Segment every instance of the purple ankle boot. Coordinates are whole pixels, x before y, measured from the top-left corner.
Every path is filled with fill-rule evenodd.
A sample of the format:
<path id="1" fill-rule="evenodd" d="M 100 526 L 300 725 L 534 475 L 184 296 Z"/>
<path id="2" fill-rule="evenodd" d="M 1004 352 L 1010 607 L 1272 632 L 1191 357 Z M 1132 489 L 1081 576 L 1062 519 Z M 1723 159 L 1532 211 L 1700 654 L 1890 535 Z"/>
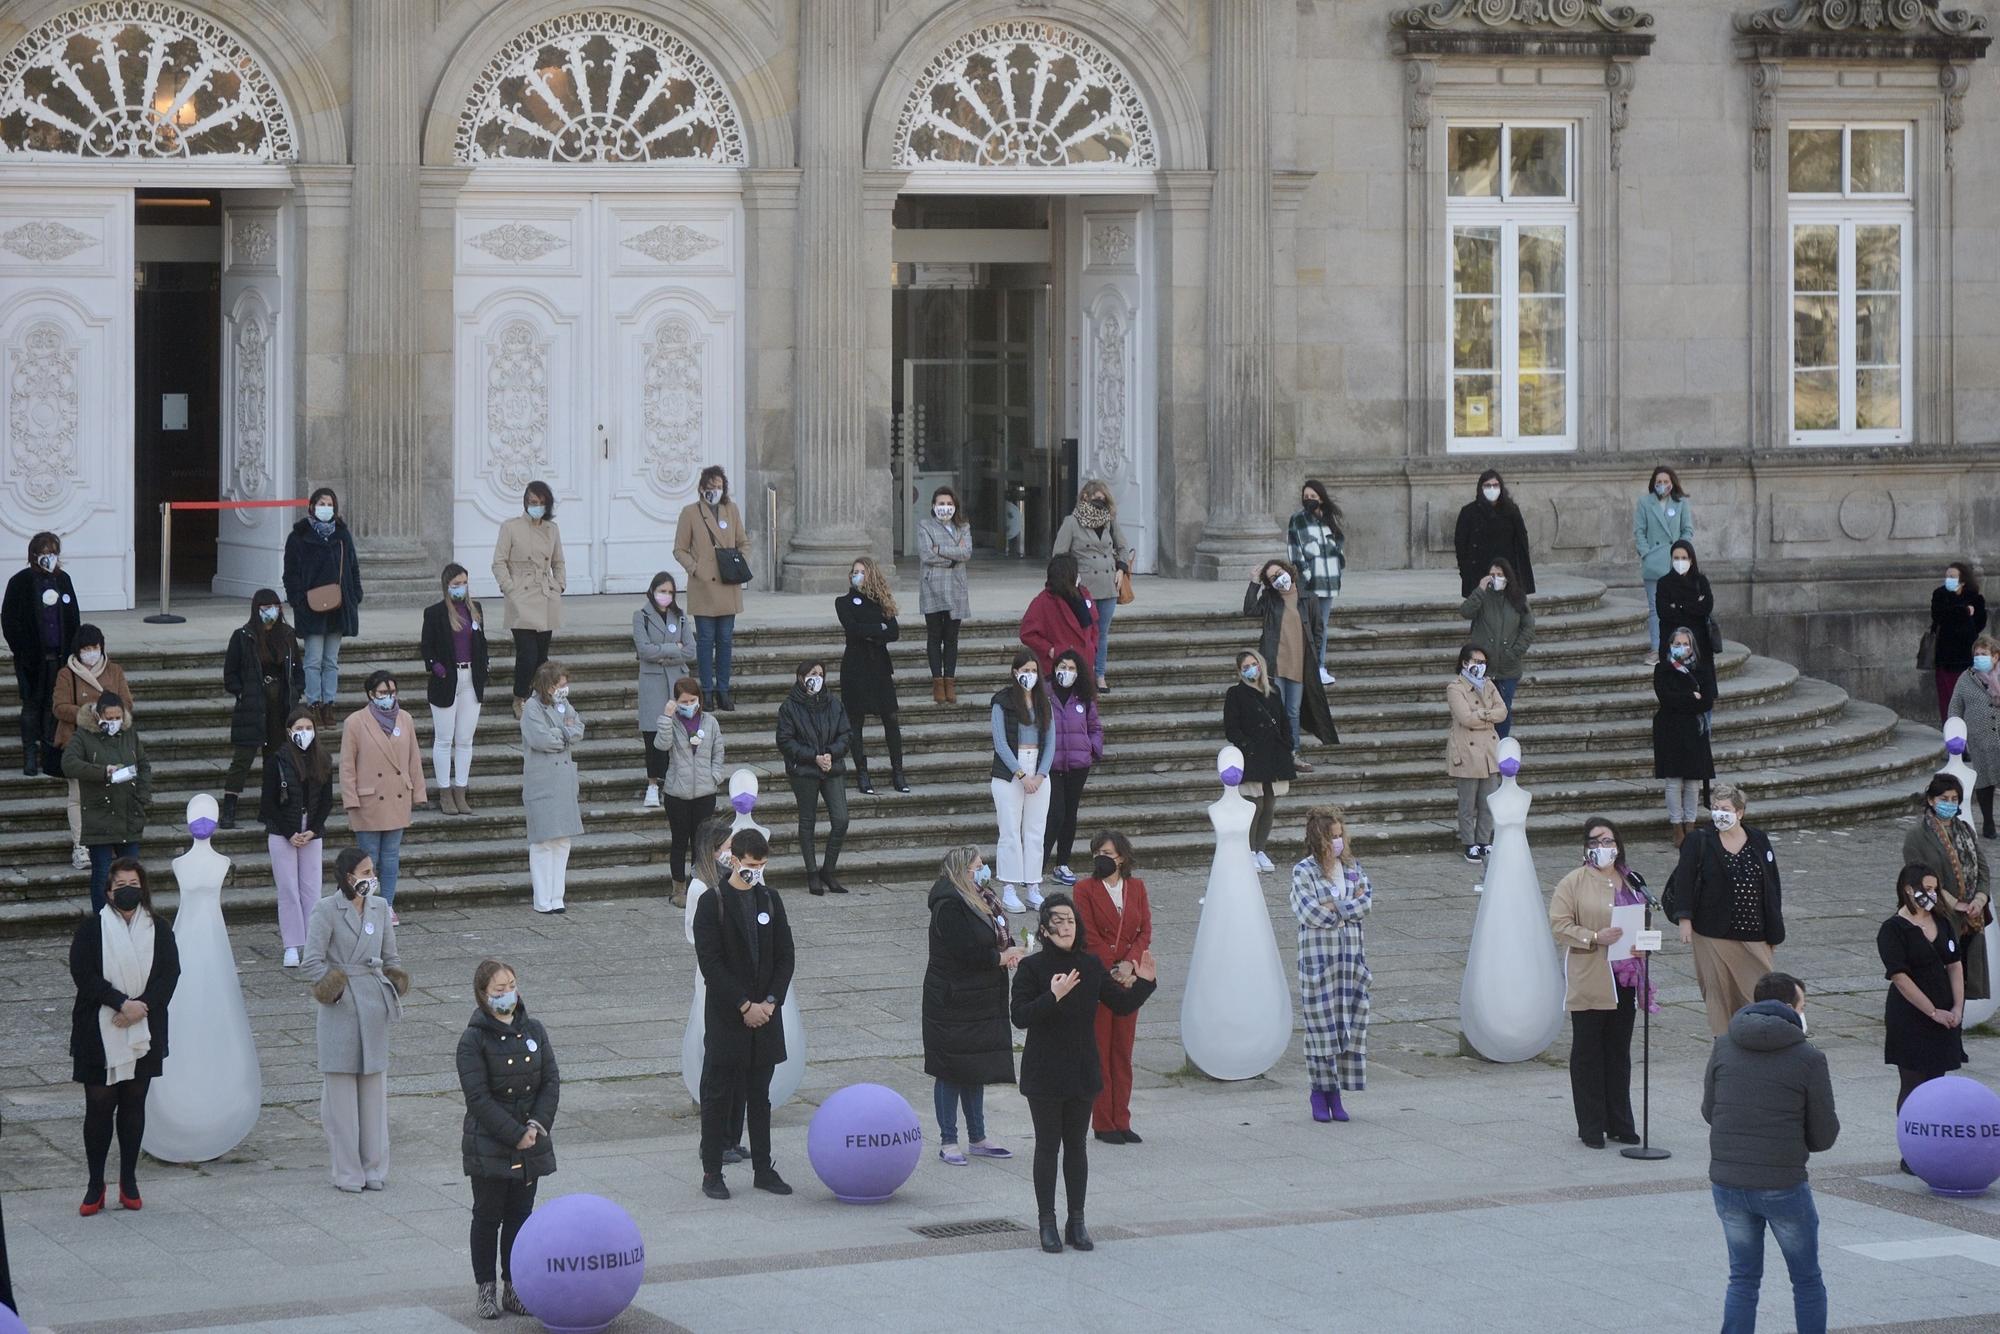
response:
<path id="1" fill-rule="evenodd" d="M 1341 1105 L 1338 1090 L 1328 1093 L 1327 1098 L 1331 1119 L 1340 1122 L 1346 1122 L 1350 1119 L 1348 1114 Z"/>
<path id="2" fill-rule="evenodd" d="M 1335 1113 L 1328 1103 L 1327 1095 L 1321 1091 L 1315 1089 L 1311 1093 L 1311 1100 L 1312 1116 L 1315 1121 L 1324 1123 L 1332 1120 Z"/>

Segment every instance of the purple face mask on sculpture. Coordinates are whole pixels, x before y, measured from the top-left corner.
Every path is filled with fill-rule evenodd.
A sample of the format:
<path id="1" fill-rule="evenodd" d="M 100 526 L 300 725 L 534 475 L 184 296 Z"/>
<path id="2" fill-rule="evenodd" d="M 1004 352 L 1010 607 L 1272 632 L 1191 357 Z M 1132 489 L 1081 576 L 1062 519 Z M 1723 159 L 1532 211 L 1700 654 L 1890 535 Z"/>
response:
<path id="1" fill-rule="evenodd" d="M 203 817 L 191 820 L 189 824 L 189 830 L 193 837 L 199 840 L 208 840 L 218 827 L 217 820 Z"/>
<path id="2" fill-rule="evenodd" d="M 757 798 L 755 794 L 747 791 L 734 795 L 731 799 L 731 806 L 739 814 L 749 814 L 755 807 Z"/>
<path id="3" fill-rule="evenodd" d="M 1517 775 L 1521 766 L 1519 760 L 1512 757 L 1499 761 L 1498 767 L 1501 774 L 1510 778 Z"/>
<path id="4" fill-rule="evenodd" d="M 1964 738 L 1953 737 L 1946 740 L 1945 747 L 1948 753 L 1954 756 L 1962 755 L 1966 749 L 1966 742 Z"/>
<path id="5" fill-rule="evenodd" d="M 1222 769 L 1220 775 L 1221 780 L 1226 786 L 1234 788 L 1241 784 L 1243 777 L 1243 770 L 1235 765 Z"/>

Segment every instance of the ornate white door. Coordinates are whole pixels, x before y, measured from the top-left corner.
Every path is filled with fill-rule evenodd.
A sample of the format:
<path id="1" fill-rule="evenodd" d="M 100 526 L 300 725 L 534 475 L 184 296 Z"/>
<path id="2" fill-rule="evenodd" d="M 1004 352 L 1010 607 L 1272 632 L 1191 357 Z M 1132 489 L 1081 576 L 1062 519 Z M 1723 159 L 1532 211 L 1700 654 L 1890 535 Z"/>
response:
<path id="1" fill-rule="evenodd" d="M 1122 530 L 1137 552 L 1137 569 L 1147 572 L 1154 567 L 1159 533 L 1155 439 L 1154 346 L 1150 199 L 1131 196 L 1072 198 L 1068 234 L 1074 391 L 1069 399 L 1078 415 L 1072 424 L 1080 449 L 1081 478 L 1101 477 L 1113 493 Z"/>
<path id="2" fill-rule="evenodd" d="M 522 487 L 535 476 L 546 479 L 556 494 L 571 592 L 643 590 L 656 571 L 672 568 L 673 526 L 705 463 L 717 461 L 739 477 L 742 433 L 740 207 L 734 195 L 513 196 L 469 194 L 458 210 L 455 435 L 455 549 L 481 591 L 492 594 L 491 555 L 498 524 L 520 511 Z"/>
<path id="3" fill-rule="evenodd" d="M 9 182 L 0 191 L 0 569 L 24 563 L 29 539 L 38 530 L 61 535 L 64 561 L 85 611 L 134 606 L 133 319 L 133 195 L 129 189 L 34 192 Z"/>
<path id="4" fill-rule="evenodd" d="M 290 379 L 290 318 L 285 286 L 291 252 L 290 211 L 283 192 L 230 192 L 224 196 L 223 251 L 220 292 L 222 323 L 221 499 L 264 500 L 295 498 Z M 260 587 L 278 587 L 286 536 L 301 512 L 288 509 L 262 508 L 225 511 L 219 516 L 215 592 L 248 598 Z"/>

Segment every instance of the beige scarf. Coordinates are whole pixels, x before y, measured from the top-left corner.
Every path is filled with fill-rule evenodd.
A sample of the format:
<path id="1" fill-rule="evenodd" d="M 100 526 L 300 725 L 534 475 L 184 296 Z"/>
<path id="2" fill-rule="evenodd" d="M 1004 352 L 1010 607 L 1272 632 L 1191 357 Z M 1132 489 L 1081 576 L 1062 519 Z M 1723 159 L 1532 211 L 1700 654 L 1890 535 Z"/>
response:
<path id="1" fill-rule="evenodd" d="M 154 959 L 154 918 L 143 908 L 135 912 L 129 924 L 108 902 L 99 912 L 104 979 L 131 1000 L 142 995 L 149 981 Z M 98 1012 L 99 1027 L 105 1054 L 106 1084 L 116 1084 L 133 1078 L 137 1062 L 150 1051 L 150 1025 L 146 1019 L 122 1028 L 112 1022 L 117 1012 L 100 1005 Z"/>

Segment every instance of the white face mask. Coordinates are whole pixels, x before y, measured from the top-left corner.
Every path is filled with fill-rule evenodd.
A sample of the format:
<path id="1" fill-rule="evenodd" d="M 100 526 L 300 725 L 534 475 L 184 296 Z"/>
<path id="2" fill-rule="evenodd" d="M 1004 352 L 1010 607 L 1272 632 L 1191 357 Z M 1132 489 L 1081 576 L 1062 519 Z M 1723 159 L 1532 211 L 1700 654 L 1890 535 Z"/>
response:
<path id="1" fill-rule="evenodd" d="M 934 506 L 934 514 L 940 521 L 949 521 L 955 514 L 955 507 L 948 504 L 939 504 Z"/>
<path id="2" fill-rule="evenodd" d="M 1038 680 L 1038 673 L 1030 671 L 1024 671 L 1016 674 L 1016 680 L 1024 690 L 1033 690 Z"/>
<path id="3" fill-rule="evenodd" d="M 330 523 L 336 515 L 334 506 L 327 504 L 321 504 L 315 507 L 314 514 L 316 519 L 322 523 Z"/>
<path id="4" fill-rule="evenodd" d="M 1501 494 L 1501 489 L 1496 486 L 1487 486 L 1482 489 L 1482 493 L 1485 499 L 1490 503 L 1497 503 Z"/>
<path id="5" fill-rule="evenodd" d="M 1060 668 L 1055 673 L 1055 678 L 1058 684 L 1066 688 L 1073 686 L 1077 678 L 1077 674 L 1075 670 L 1067 668 Z"/>
<path id="6" fill-rule="evenodd" d="M 1737 826 L 1739 819 L 1738 815 L 1731 809 L 1724 808 L 1712 811 L 1712 820 L 1715 827 L 1719 832 L 1725 832 Z"/>
<path id="7" fill-rule="evenodd" d="M 1591 864 L 1600 869 L 1609 868 L 1615 863 L 1617 852 L 1616 847 L 1602 847 L 1594 846 L 1587 849 L 1588 856 Z"/>
<path id="8" fill-rule="evenodd" d="M 1462 674 L 1475 683 L 1482 682 L 1485 678 L 1487 666 L 1484 662 L 1472 662 L 1462 669 Z"/>
<path id="9" fill-rule="evenodd" d="M 84 665 L 94 668 L 102 662 L 104 656 L 101 650 L 94 649 L 85 649 L 78 655 L 79 659 Z"/>
<path id="10" fill-rule="evenodd" d="M 1291 575 L 1281 572 L 1272 579 L 1272 586 L 1281 593 L 1290 590 L 1293 585 Z"/>
<path id="11" fill-rule="evenodd" d="M 824 677 L 814 674 L 806 676 L 804 684 L 809 694 L 818 694 L 824 687 Z"/>
<path id="12" fill-rule="evenodd" d="M 1669 482 L 1661 481 L 1655 483 L 1653 488 L 1656 495 L 1663 500 L 1670 496 L 1672 488 Z"/>
<path id="13" fill-rule="evenodd" d="M 552 699 L 558 705 L 565 705 L 568 701 L 570 694 L 570 687 L 566 684 L 555 687 L 552 691 Z"/>
<path id="14" fill-rule="evenodd" d="M 101 721 L 101 730 L 107 736 L 116 736 L 122 727 L 122 719 L 107 719 Z"/>
<path id="15" fill-rule="evenodd" d="M 1504 591 L 1507 583 L 1505 576 L 1495 575 L 1491 577 L 1491 585 L 1494 591 Z"/>
<path id="16" fill-rule="evenodd" d="M 291 733 L 296 747 L 302 751 L 311 747 L 315 739 L 315 731 L 302 729 Z"/>
<path id="17" fill-rule="evenodd" d="M 723 498 L 723 491 L 717 487 L 702 491 L 703 499 L 712 507 L 719 506 Z"/>
<path id="18" fill-rule="evenodd" d="M 44 572 L 53 573 L 59 564 L 59 557 L 54 554 L 46 553 L 36 558 L 36 563 Z"/>
<path id="19" fill-rule="evenodd" d="M 1671 562 L 1673 571 L 1679 575 L 1687 575 L 1692 567 L 1692 561 L 1685 559 L 1676 559 Z"/>

